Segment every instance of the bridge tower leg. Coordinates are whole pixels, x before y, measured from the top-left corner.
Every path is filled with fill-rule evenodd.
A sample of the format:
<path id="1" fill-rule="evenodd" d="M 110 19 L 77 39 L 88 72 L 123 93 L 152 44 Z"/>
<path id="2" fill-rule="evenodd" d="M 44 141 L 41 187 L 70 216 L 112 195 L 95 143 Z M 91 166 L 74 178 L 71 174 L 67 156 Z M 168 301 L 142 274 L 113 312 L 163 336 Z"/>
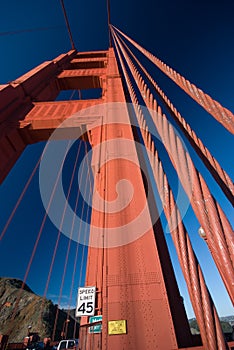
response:
<path id="1" fill-rule="evenodd" d="M 102 117 L 102 124 L 90 131 L 90 141 L 93 147 L 93 153 L 92 166 L 94 174 L 94 188 L 93 199 L 99 208 L 104 209 L 99 211 L 93 209 L 92 216 L 86 280 L 86 286 L 97 286 L 97 307 L 96 314 L 102 315 L 102 333 L 98 334 L 89 333 L 89 317 L 82 317 L 80 333 L 81 349 L 124 349 L 128 350 L 145 349 L 174 349 L 191 346 L 191 336 L 182 300 L 179 293 L 160 221 L 154 223 L 151 218 L 152 211 L 157 211 L 155 203 L 147 204 L 146 190 L 142 175 L 139 157 L 134 142 L 134 138 L 127 106 L 119 108 L 117 102 L 125 104 L 126 99 L 113 48 L 110 48 L 108 54 L 107 72 L 103 82 L 105 86 L 104 100 L 108 105 L 106 112 Z M 127 207 L 114 213 L 110 203 L 115 200 L 126 203 L 127 191 L 124 186 L 116 194 L 116 184 L 122 179 L 128 180 L 132 185 L 134 189 L 133 199 Z M 126 320 L 126 334 L 112 334 L 111 326 L 118 323 L 109 324 L 109 321 L 119 321 Z M 129 225 L 129 229 L 121 231 L 117 228 L 128 226 L 129 222 L 139 216 L 146 204 L 143 220 L 144 224 L 139 221 L 137 225 Z M 126 236 L 134 237 L 134 229 L 142 229 L 144 234 L 128 243 L 124 243 Z M 145 223 L 149 223 L 148 228 L 144 233 Z M 97 235 L 97 226 L 101 229 Z M 116 247 L 112 241 L 116 240 Z M 111 237 L 112 233 L 116 238 Z"/>

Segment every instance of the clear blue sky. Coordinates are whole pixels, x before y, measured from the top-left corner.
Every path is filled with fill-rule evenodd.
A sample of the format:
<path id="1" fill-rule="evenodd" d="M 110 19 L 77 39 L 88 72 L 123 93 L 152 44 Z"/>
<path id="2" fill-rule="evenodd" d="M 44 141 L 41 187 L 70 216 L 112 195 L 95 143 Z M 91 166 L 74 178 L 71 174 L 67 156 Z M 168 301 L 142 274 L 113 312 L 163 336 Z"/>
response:
<path id="1" fill-rule="evenodd" d="M 177 0 L 154 1 L 150 0 L 141 1 L 135 0 L 111 0 L 111 22 L 165 62 L 232 111 L 234 110 L 234 24 L 233 20 L 234 2 L 230 0 L 199 0 L 195 1 Z M 59 0 L 21 1 L 9 0 L 1 4 L 0 19 L 0 83 L 3 84 L 15 79 L 43 61 L 52 59 L 71 48 Z M 25 271 L 38 230 L 43 210 L 38 191 L 38 178 L 35 177 L 1 244 L 1 257 L 0 276 L 5 276 L 23 278 Z M 171 82 L 155 69 L 152 74 L 179 110 L 230 176 L 234 179 L 233 158 L 234 141 L 232 136 L 210 116 L 193 102 Z M 82 2 L 75 0 L 64 0 L 70 22 L 76 47 L 79 51 L 106 49 L 108 44 L 106 1 L 87 0 Z M 27 179 L 43 148 L 43 144 L 29 146 L 6 181 L 0 187 L 0 231 L 4 226 Z M 197 235 L 198 223 L 190 210 L 185 219 L 190 228 L 189 232 L 203 269 L 220 315 L 232 314 L 233 310 L 209 254 L 203 241 Z M 27 282 L 38 295 L 43 293 L 49 262 L 51 258 L 57 232 L 48 220 L 37 251 Z M 64 262 L 68 239 L 62 235 L 47 296 L 56 302 L 62 273 L 61 267 Z M 229 216 L 233 215 L 232 209 L 201 164 L 197 162 L 199 168 L 208 180 L 211 188 Z M 76 247 L 72 244 L 62 302 L 64 306 L 67 302 L 73 261 Z M 181 293 L 184 297 L 189 318 L 193 315 L 178 265 L 176 259 L 174 263 L 178 277 Z M 174 261 L 174 254 L 169 234 L 167 237 Z M 76 296 L 74 290 L 73 303 Z M 79 254 L 83 253 L 80 247 Z"/>

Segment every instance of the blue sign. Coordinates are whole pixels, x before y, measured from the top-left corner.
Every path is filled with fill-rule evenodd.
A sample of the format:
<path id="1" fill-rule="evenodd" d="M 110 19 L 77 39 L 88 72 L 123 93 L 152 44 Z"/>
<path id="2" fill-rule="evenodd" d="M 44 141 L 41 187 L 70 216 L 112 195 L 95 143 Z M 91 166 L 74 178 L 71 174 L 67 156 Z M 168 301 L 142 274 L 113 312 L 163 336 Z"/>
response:
<path id="1" fill-rule="evenodd" d="M 101 323 L 93 326 L 91 326 L 89 328 L 89 333 L 101 333 L 102 331 L 102 325 Z M 98 321 L 102 321 L 102 315 L 97 315 L 99 316 L 93 316 L 89 318 L 89 323 L 93 323 Z"/>

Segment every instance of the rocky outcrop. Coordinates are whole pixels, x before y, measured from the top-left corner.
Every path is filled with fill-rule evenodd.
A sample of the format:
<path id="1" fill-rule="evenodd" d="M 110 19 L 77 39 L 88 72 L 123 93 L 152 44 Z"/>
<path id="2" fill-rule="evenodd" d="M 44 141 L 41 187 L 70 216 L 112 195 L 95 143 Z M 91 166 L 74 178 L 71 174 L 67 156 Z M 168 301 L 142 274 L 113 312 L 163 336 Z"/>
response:
<path id="1" fill-rule="evenodd" d="M 51 301 L 43 298 L 33 293 L 33 292 L 26 284 L 22 289 L 22 281 L 16 279 L 4 278 L 0 278 L 0 334 L 9 334 L 9 342 L 21 342 L 27 334 L 29 324 L 31 327 L 31 332 L 38 332 L 41 338 L 47 337 L 51 337 L 53 330 L 57 308 Z M 60 340 L 65 320 L 67 319 L 67 313 L 63 310 L 59 310 L 55 338 L 55 340 Z M 69 337 L 73 337 L 74 324 L 75 322 L 74 318 L 70 318 L 67 336 Z"/>

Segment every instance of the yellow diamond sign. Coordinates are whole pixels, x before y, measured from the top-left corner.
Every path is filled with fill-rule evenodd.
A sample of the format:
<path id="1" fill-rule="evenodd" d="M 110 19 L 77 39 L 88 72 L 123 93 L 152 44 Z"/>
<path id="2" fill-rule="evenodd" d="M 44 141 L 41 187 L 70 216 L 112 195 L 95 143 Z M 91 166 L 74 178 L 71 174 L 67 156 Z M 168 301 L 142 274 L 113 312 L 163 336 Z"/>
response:
<path id="1" fill-rule="evenodd" d="M 126 324 L 126 320 L 115 320 L 113 321 L 108 321 L 108 334 L 111 335 L 121 334 L 125 334 L 127 333 Z"/>

